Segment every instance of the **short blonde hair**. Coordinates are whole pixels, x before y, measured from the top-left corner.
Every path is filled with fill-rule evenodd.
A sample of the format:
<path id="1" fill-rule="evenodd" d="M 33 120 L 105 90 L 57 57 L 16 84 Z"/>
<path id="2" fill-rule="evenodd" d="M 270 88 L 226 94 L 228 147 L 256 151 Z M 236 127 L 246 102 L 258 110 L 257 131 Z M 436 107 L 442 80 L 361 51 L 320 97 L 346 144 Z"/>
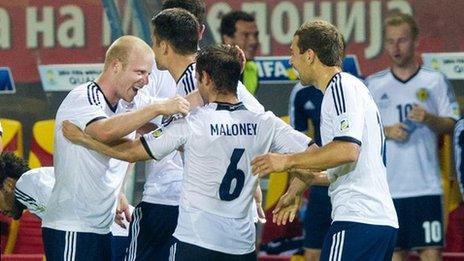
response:
<path id="1" fill-rule="evenodd" d="M 411 15 L 402 13 L 394 13 L 396 14 L 392 15 L 385 19 L 384 25 L 383 28 L 384 36 L 387 26 L 398 26 L 402 24 L 406 24 L 409 25 L 411 31 L 411 35 L 414 40 L 418 38 L 417 37 L 419 33 L 419 29 L 416 22 L 415 21 Z"/>
<path id="2" fill-rule="evenodd" d="M 143 49 L 148 53 L 152 53 L 151 48 L 141 39 L 135 36 L 125 35 L 115 40 L 108 49 L 105 56 L 105 62 L 103 71 L 106 71 L 112 62 L 116 60 L 120 61 L 124 70 L 129 62 L 131 52 L 135 51 L 137 47 L 138 48 Z"/>

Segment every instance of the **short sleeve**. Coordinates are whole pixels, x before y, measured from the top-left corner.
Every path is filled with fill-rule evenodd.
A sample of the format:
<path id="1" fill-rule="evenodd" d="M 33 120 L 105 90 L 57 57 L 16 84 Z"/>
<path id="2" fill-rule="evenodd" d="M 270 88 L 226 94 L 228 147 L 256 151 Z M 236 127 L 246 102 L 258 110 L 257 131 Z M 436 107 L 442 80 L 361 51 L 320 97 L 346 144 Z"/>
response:
<path id="1" fill-rule="evenodd" d="M 274 115 L 272 114 L 271 116 L 275 131 L 274 134 L 270 149 L 272 152 L 285 153 L 292 153 L 305 151 L 308 147 L 312 139 L 302 133 L 295 130 L 289 125 Z"/>
<path id="2" fill-rule="evenodd" d="M 243 84 L 243 83 L 239 81 L 237 87 L 237 96 L 238 100 L 242 102 L 248 110 L 257 113 L 264 112 L 264 107 L 259 102 L 246 88 Z"/>
<path id="3" fill-rule="evenodd" d="M 88 85 L 87 87 L 86 94 L 80 93 L 75 93 L 71 96 L 67 97 L 66 105 L 61 109 L 60 120 L 69 120 L 75 124 L 81 129 L 84 130 L 87 126 L 96 121 L 107 118 L 107 115 L 104 108 L 107 106 L 104 96 L 102 94 L 95 85 Z"/>
<path id="4" fill-rule="evenodd" d="M 333 135 L 333 140 L 337 140 L 351 142 L 361 145 L 361 143 L 364 125 L 364 103 L 359 95 L 356 95 L 356 88 L 359 88 L 355 84 L 348 81 L 342 83 L 342 78 L 340 74 L 334 77 L 334 83 L 326 90 L 328 97 L 328 106 L 330 106 L 334 113 L 332 118 L 331 127 Z"/>
<path id="5" fill-rule="evenodd" d="M 188 141 L 190 131 L 188 130 L 190 129 L 188 121 L 184 118 L 185 119 L 180 119 L 173 122 L 166 127 L 160 128 L 150 133 L 143 135 L 141 139 L 142 144 L 147 152 L 153 159 L 160 160 L 169 154 L 183 145 Z"/>

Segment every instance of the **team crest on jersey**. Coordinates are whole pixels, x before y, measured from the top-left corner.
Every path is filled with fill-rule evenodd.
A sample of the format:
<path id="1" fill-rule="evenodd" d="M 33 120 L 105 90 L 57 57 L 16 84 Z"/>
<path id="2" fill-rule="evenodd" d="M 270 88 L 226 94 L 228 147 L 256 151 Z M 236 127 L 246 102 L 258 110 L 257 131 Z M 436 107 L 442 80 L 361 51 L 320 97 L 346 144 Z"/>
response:
<path id="1" fill-rule="evenodd" d="M 378 106 L 382 108 L 386 108 L 390 105 L 390 101 L 389 97 L 385 92 L 380 98 L 379 103 L 378 101 Z"/>
<path id="2" fill-rule="evenodd" d="M 417 97 L 419 101 L 424 102 L 429 98 L 429 93 L 427 89 L 425 88 L 420 88 L 416 93 Z"/>
<path id="3" fill-rule="evenodd" d="M 348 119 L 342 119 L 340 123 L 340 131 L 343 131 L 341 132 L 348 130 L 350 126 Z"/>
<path id="4" fill-rule="evenodd" d="M 152 136 L 155 138 L 160 138 L 158 137 L 162 136 L 163 132 L 162 128 L 159 128 L 157 129 L 152 132 Z"/>

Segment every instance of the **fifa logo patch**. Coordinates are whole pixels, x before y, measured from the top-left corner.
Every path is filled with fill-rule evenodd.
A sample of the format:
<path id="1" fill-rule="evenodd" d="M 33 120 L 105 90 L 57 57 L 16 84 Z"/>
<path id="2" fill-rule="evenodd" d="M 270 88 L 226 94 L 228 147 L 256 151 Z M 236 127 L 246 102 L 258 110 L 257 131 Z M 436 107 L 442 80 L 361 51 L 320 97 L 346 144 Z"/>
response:
<path id="1" fill-rule="evenodd" d="M 341 119 L 340 126 L 340 131 L 344 131 L 348 129 L 349 129 L 350 125 L 348 120 L 347 119 L 343 119 L 342 121 Z"/>
<path id="2" fill-rule="evenodd" d="M 162 136 L 163 132 L 162 128 L 159 128 L 157 129 L 152 132 L 152 136 L 155 138 L 160 138 L 158 137 Z"/>
<path id="3" fill-rule="evenodd" d="M 420 88 L 416 93 L 416 95 L 419 101 L 424 102 L 429 99 L 429 93 L 427 89 L 425 88 Z"/>

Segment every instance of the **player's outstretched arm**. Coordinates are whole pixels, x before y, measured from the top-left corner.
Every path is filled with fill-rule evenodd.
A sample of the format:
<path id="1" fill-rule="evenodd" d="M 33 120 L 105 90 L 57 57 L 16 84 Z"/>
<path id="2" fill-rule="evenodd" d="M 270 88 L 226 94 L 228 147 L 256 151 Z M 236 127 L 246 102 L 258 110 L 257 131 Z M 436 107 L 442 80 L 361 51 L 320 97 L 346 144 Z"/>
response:
<path id="1" fill-rule="evenodd" d="M 108 156 L 114 158 L 130 162 L 134 162 L 142 160 L 146 160 L 150 159 L 148 154 L 143 147 L 141 143 L 140 139 L 133 140 L 129 139 L 122 139 L 115 141 L 110 144 L 106 144 L 96 140 L 89 135 L 85 133 L 75 125 L 68 121 L 64 121 L 62 127 L 62 131 L 64 136 L 73 143 L 80 145 L 92 150 L 99 152 Z"/>
<path id="2" fill-rule="evenodd" d="M 89 124 L 85 129 L 85 133 L 89 134 L 91 137 L 99 141 L 108 143 L 115 141 L 123 137 L 136 130 L 152 119 L 160 115 L 171 115 L 177 113 L 187 114 L 190 106 L 188 101 L 178 95 L 176 97 L 169 99 L 157 101 L 136 111 L 119 114 L 108 118 L 95 121 Z"/>
<path id="3" fill-rule="evenodd" d="M 312 171 L 321 171 L 344 164 L 357 161 L 360 151 L 360 146 L 356 143 L 344 141 L 333 141 L 316 150 L 312 150 L 293 154 L 284 154 L 270 153 L 259 156 L 252 160 L 252 171 L 253 175 L 257 175 L 264 176 L 273 172 L 280 172 L 292 169 L 309 169 Z"/>

